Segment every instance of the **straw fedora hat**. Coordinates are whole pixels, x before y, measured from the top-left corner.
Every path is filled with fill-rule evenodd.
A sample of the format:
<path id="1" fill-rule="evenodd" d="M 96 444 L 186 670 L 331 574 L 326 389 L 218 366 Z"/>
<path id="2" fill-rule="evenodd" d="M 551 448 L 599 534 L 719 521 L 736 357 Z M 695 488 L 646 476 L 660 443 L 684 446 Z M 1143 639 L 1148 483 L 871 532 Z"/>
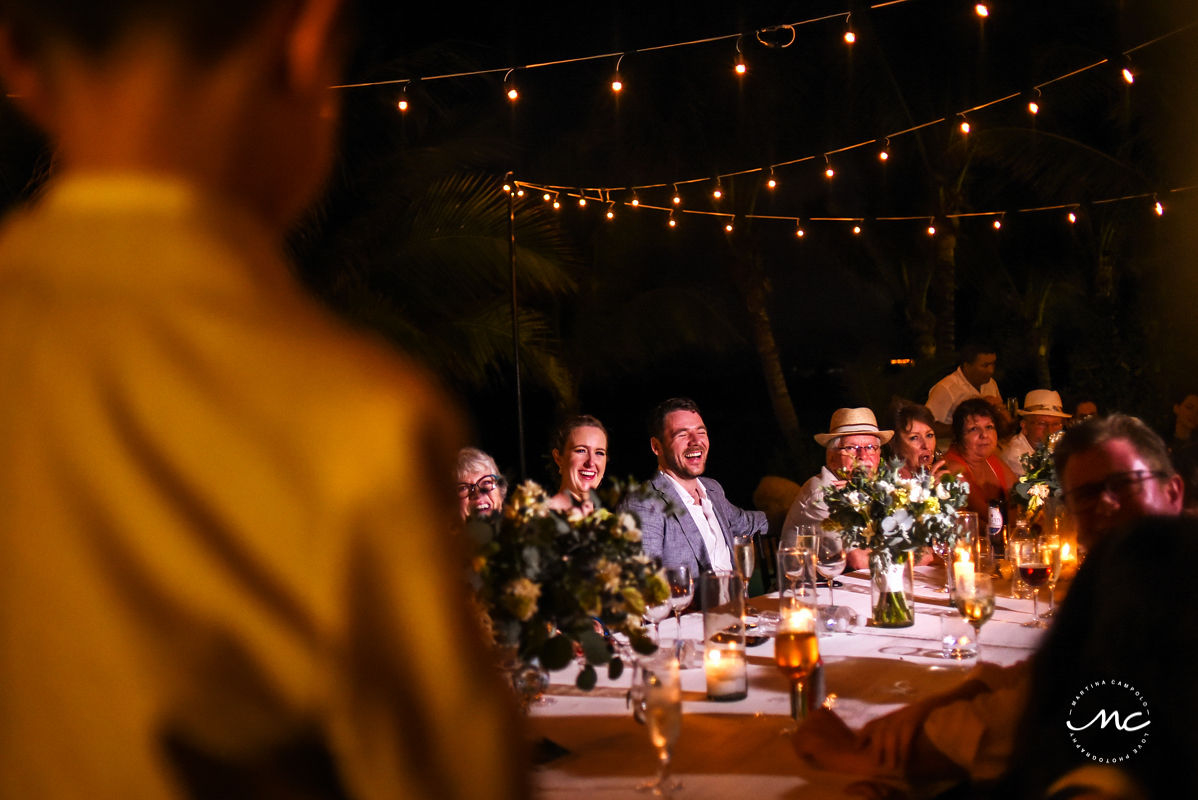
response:
<path id="1" fill-rule="evenodd" d="M 878 438 L 880 444 L 885 444 L 893 437 L 893 430 L 879 430 L 874 413 L 868 408 L 841 408 L 833 413 L 829 426 L 829 433 L 817 434 L 813 437 L 818 444 L 825 447 L 829 441 L 842 436 L 851 435 L 872 435 Z"/>
<path id="2" fill-rule="evenodd" d="M 1063 404 L 1057 391 L 1042 389 L 1038 389 L 1027 392 L 1023 408 L 1017 411 L 1018 415 L 1023 416 L 1031 414 L 1067 418 L 1072 418 L 1071 414 L 1063 412 Z"/>

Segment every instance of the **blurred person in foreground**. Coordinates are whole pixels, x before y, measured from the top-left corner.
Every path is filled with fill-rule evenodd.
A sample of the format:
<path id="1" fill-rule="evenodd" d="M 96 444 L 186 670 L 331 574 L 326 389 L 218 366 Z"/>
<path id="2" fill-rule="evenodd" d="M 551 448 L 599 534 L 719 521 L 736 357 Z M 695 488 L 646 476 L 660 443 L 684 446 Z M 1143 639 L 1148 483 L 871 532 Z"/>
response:
<path id="1" fill-rule="evenodd" d="M 561 512 L 577 507 L 583 514 L 590 514 L 596 506 L 593 494 L 604 477 L 607 458 L 607 431 L 598 419 L 589 415 L 575 415 L 565 420 L 556 431 L 551 455 L 561 477 L 559 492 L 550 498 L 548 506 Z"/>
<path id="2" fill-rule="evenodd" d="M 36 205 L 7 219 L 0 233 L 0 430 L 6 456 L 0 475 L 0 695 L 0 797 L 183 798 L 247 797 L 466 798 L 524 796 L 526 785 L 513 702 L 504 696 L 465 601 L 460 560 L 441 534 L 456 516 L 450 481 L 460 425 L 448 402 L 414 366 L 336 320 L 299 287 L 282 255 L 284 232 L 317 194 L 331 159 L 339 106 L 333 91 L 343 57 L 344 12 L 338 0 L 4 1 L 0 5 L 0 71 L 9 93 L 51 137 L 60 167 Z"/>
<path id="3" fill-rule="evenodd" d="M 507 483 L 493 458 L 485 452 L 473 447 L 459 449 L 457 469 L 457 489 L 461 519 L 465 521 L 470 515 L 488 516 L 501 510 L 506 497 Z"/>
<path id="4" fill-rule="evenodd" d="M 876 778 L 900 777 L 914 782 L 967 781 L 988 785 L 1004 774 L 1019 741 L 1016 732 L 1027 704 L 1031 672 L 1027 660 L 1007 667 L 981 662 L 959 684 L 871 721 L 855 733 L 833 712 L 820 708 L 806 720 L 793 739 L 799 756 L 820 767 Z M 1068 429 L 1054 450 L 1054 459 L 1068 509 L 1075 519 L 1080 543 L 1090 547 L 1144 517 L 1176 517 L 1182 509 L 1182 481 L 1172 470 L 1164 441 L 1138 418 L 1118 414 L 1088 419 Z M 1075 599 L 1072 589 L 1060 609 L 1057 623 L 1089 613 L 1086 599 Z M 1091 565 L 1087 559 L 1074 582 L 1079 585 Z M 1164 551 L 1154 548 L 1152 556 L 1158 562 Z M 1142 572 L 1128 577 L 1144 581 Z"/>

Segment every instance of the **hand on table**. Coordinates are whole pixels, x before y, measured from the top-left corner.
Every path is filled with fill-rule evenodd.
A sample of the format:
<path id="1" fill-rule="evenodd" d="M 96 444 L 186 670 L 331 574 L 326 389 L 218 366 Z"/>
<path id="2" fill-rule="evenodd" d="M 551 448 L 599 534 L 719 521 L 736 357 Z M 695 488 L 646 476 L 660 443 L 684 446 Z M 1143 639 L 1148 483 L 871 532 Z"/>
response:
<path id="1" fill-rule="evenodd" d="M 858 735 L 859 747 L 868 752 L 882 769 L 893 774 L 905 774 L 909 764 L 913 743 L 927 717 L 935 707 L 929 704 L 917 702 L 900 708 L 890 713 L 872 720 L 863 727 Z"/>
<path id="2" fill-rule="evenodd" d="M 819 768 L 831 771 L 875 777 L 887 776 L 895 774 L 882 768 L 875 755 L 863 747 L 860 738 L 833 712 L 824 708 L 818 708 L 811 712 L 793 735 L 792 743 L 796 752 L 801 759 Z"/>

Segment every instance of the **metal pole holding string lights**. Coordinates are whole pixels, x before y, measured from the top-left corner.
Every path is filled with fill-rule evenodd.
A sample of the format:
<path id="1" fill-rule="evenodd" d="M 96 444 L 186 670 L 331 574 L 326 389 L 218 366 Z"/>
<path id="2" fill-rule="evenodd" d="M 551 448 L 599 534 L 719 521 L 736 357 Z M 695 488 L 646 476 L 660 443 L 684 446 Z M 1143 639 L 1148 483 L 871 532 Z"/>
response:
<path id="1" fill-rule="evenodd" d="M 519 476 L 521 482 L 527 480 L 520 357 L 520 346 L 518 312 L 518 296 L 516 262 L 515 215 L 515 192 L 512 182 L 513 173 L 510 171 L 505 174 L 504 185 L 508 206 L 509 262 L 511 281 L 511 309 L 513 356 L 515 384 L 515 391 Z"/>

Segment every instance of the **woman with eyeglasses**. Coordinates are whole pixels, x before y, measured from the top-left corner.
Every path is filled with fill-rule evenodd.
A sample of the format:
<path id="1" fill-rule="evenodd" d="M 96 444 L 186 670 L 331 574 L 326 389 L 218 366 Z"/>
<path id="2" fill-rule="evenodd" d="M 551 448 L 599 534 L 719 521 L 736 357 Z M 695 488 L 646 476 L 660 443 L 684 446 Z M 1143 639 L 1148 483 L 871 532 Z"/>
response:
<path id="1" fill-rule="evenodd" d="M 999 417 L 990 402 L 979 397 L 963 401 L 955 410 L 953 416 L 954 443 L 945 455 L 945 468 L 960 474 L 969 484 L 968 510 L 978 512 L 980 521 L 986 519 L 990 502 L 997 499 L 1005 508 L 1009 493 L 1016 479 L 1014 474 L 997 453 Z"/>
<path id="2" fill-rule="evenodd" d="M 934 476 L 946 471 L 944 459 L 937 449 L 937 439 L 934 427 L 934 416 L 926 406 L 912 403 L 905 403 L 895 409 L 893 423 L 895 433 L 890 445 L 894 456 L 901 458 L 905 462 L 899 473 L 904 477 L 910 478 L 922 469 L 930 472 Z"/>
<path id="3" fill-rule="evenodd" d="M 457 487 L 460 500 L 460 513 L 463 521 L 472 515 L 487 516 L 500 510 L 506 497 L 507 483 L 501 474 L 493 458 L 479 449 L 468 447 L 459 450 L 457 470 L 458 482 Z"/>
<path id="4" fill-rule="evenodd" d="M 606 466 L 608 437 L 606 429 L 598 419 L 589 415 L 576 415 L 565 420 L 555 434 L 551 454 L 561 476 L 559 492 L 549 500 L 550 508 L 561 511 L 578 508 L 585 514 L 590 513 L 595 507 L 591 494 L 599 485 L 603 478 Z"/>

